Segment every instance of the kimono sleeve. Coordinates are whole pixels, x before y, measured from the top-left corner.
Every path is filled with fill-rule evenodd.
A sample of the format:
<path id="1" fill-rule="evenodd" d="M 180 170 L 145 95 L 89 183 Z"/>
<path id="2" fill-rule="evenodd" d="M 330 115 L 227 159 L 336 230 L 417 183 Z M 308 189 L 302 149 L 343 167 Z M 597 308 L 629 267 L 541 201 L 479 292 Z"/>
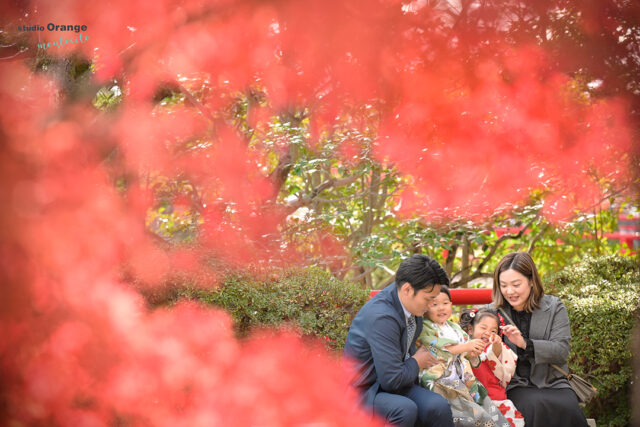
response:
<path id="1" fill-rule="evenodd" d="M 514 374 L 516 369 L 517 355 L 505 344 L 501 342 L 502 348 L 500 356 L 496 356 L 491 345 L 488 346 L 484 353 L 486 357 L 486 361 L 495 377 L 499 380 L 501 386 L 506 388 Z"/>

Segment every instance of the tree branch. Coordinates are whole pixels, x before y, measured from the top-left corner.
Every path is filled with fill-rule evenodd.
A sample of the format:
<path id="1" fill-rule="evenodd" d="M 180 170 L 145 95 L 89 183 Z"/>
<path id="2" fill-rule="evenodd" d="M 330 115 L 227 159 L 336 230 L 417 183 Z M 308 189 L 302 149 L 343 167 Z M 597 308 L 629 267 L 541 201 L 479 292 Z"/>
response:
<path id="1" fill-rule="evenodd" d="M 505 234 L 501 236 L 491 248 L 489 253 L 480 263 L 475 270 L 475 272 L 466 278 L 464 282 L 461 278 L 461 280 L 455 283 L 459 286 L 477 278 L 488 273 L 482 273 L 482 270 L 488 262 L 492 259 L 500 245 L 505 241 L 509 239 L 519 239 L 523 236 L 525 232 L 539 217 L 539 215 L 535 215 L 518 233 L 514 234 Z M 467 269 L 471 269 L 470 265 Z M 461 271 L 457 273 L 462 273 L 462 269 Z"/>
<path id="2" fill-rule="evenodd" d="M 535 245 L 546 231 L 548 227 L 547 225 L 544 225 L 539 232 L 535 235 L 530 244 L 527 250 L 527 253 L 531 254 L 534 249 Z"/>
<path id="3" fill-rule="evenodd" d="M 363 270 L 364 271 L 352 279 L 350 280 L 353 282 L 358 282 L 362 279 L 367 275 L 374 271 L 372 267 L 367 267 L 363 268 Z"/>
<path id="4" fill-rule="evenodd" d="M 384 288 L 390 284 L 395 281 L 395 275 L 396 274 L 392 275 L 387 279 L 383 282 L 378 284 L 375 288 L 378 289 Z"/>
<path id="5" fill-rule="evenodd" d="M 329 188 L 336 188 L 345 186 L 350 184 L 357 180 L 358 175 L 352 175 L 352 176 L 344 178 L 339 179 L 331 178 L 321 183 L 315 187 L 311 190 L 310 194 L 298 198 L 298 200 L 289 206 L 294 210 L 298 209 L 299 207 L 306 206 L 310 204 L 317 199 L 318 195 L 325 190 Z"/>
<path id="6" fill-rule="evenodd" d="M 483 268 L 494 255 L 498 248 L 505 240 L 512 239 L 520 239 L 528 228 L 540 217 L 536 214 L 518 233 L 514 234 L 505 234 L 498 239 L 495 244 L 491 249 L 489 254 L 485 257 L 476 270 L 479 271 Z"/>
<path id="7" fill-rule="evenodd" d="M 483 273 L 476 271 L 471 275 L 463 279 L 461 279 L 453 283 L 451 283 L 457 285 L 454 287 L 463 287 L 468 283 L 478 278 L 485 277 L 492 277 L 493 275 L 489 273 Z"/>
<path id="8" fill-rule="evenodd" d="M 366 191 L 362 191 L 364 192 L 355 193 L 351 195 L 333 199 L 327 199 L 319 197 L 319 196 L 314 199 L 315 201 L 325 203 L 338 202 L 356 198 L 363 196 L 370 192 Z"/>
<path id="9" fill-rule="evenodd" d="M 452 249 L 448 250 L 447 257 L 445 263 L 445 270 L 449 276 L 452 276 L 453 270 L 453 265 L 457 251 L 459 246 L 456 242 L 452 245 Z"/>
<path id="10" fill-rule="evenodd" d="M 177 81 L 172 82 L 177 86 L 191 104 L 195 106 L 203 115 L 205 117 L 211 121 L 215 125 L 216 119 L 212 112 L 203 104 L 198 100 L 181 84 Z"/>
<path id="11" fill-rule="evenodd" d="M 274 193 L 273 197 L 275 198 L 279 192 L 282 186 L 286 180 L 289 173 L 293 165 L 293 155 L 294 145 L 290 144 L 286 153 L 279 158 L 278 163 L 276 167 L 269 176 L 269 178 L 274 184 Z"/>
<path id="12" fill-rule="evenodd" d="M 0 61 L 8 60 L 17 59 L 16 56 L 17 57 L 28 51 L 28 48 L 26 48 L 18 51 L 14 54 L 9 56 L 1 57 L 0 56 Z"/>

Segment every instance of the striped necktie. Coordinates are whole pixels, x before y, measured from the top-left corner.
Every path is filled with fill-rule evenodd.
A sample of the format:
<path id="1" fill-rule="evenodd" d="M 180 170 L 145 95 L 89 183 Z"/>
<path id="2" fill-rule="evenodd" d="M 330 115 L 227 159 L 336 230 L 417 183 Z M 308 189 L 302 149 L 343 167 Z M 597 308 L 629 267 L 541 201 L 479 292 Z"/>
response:
<path id="1" fill-rule="evenodd" d="M 409 358 L 410 357 L 409 352 L 410 346 L 414 338 L 414 337 L 416 330 L 416 319 L 414 315 L 412 315 L 408 318 L 407 323 L 407 347 L 406 345 L 407 351 L 405 356 L 405 360 Z"/>

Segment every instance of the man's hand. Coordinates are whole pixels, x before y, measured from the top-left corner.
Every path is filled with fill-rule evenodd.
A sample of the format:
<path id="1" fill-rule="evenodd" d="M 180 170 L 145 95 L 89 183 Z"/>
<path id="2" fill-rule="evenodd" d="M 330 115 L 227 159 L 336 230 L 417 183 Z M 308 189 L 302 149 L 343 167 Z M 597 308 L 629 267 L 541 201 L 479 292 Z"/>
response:
<path id="1" fill-rule="evenodd" d="M 424 346 L 420 346 L 417 351 L 412 357 L 416 360 L 418 364 L 421 369 L 427 369 L 441 362 L 441 361 L 431 354 Z"/>

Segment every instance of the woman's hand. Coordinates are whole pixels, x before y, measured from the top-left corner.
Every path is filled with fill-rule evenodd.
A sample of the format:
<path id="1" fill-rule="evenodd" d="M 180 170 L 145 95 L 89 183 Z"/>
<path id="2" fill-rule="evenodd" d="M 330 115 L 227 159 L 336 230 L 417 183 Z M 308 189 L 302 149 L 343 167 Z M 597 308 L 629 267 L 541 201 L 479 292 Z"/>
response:
<path id="1" fill-rule="evenodd" d="M 526 347 L 526 343 L 524 339 L 521 334 L 520 330 L 516 326 L 510 325 L 506 325 L 500 327 L 506 337 L 513 343 L 517 346 L 523 349 L 527 348 Z"/>

